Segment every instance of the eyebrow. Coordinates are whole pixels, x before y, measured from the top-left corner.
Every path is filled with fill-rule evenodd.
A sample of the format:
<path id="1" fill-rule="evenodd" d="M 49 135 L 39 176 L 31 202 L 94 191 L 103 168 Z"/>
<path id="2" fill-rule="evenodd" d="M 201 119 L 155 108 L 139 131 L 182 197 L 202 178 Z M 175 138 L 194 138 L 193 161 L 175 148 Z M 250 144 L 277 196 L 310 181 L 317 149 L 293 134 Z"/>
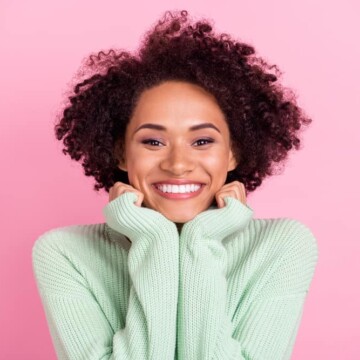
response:
<path id="1" fill-rule="evenodd" d="M 137 128 L 134 133 L 135 133 L 141 129 L 147 128 L 149 129 L 153 129 L 162 131 L 166 131 L 168 129 L 162 125 L 155 124 L 151 123 L 146 123 Z M 202 124 L 195 125 L 190 127 L 190 131 L 195 131 L 201 129 L 208 128 L 212 128 L 221 133 L 219 129 L 214 125 L 211 123 L 200 123 Z"/>

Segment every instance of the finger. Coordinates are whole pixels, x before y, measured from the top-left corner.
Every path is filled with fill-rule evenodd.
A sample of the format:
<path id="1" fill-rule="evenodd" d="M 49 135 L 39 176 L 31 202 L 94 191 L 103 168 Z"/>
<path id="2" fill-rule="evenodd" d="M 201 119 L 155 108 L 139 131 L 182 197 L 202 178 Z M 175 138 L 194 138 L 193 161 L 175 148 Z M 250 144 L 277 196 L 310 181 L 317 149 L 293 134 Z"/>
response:
<path id="1" fill-rule="evenodd" d="M 230 189 L 225 191 L 223 190 L 216 195 L 215 195 L 219 208 L 224 207 L 225 205 L 225 203 L 224 198 L 228 196 L 236 199 L 240 201 L 245 205 L 246 205 L 246 197 L 242 192 L 239 196 L 239 192 L 238 190 L 234 188 L 230 188 Z"/>
<path id="2" fill-rule="evenodd" d="M 216 200 L 219 208 L 221 208 L 225 206 L 225 203 L 224 198 L 228 196 L 237 199 L 237 194 L 235 190 L 233 189 L 232 189 L 225 191 L 221 191 L 221 192 L 215 195 Z"/>
<path id="3" fill-rule="evenodd" d="M 222 194 L 216 194 L 215 197 L 218 208 L 221 208 L 225 206 L 225 204 L 223 199 L 221 195 Z"/>
<path id="4" fill-rule="evenodd" d="M 135 192 L 138 196 L 138 198 L 136 202 L 135 201 L 135 205 L 138 205 L 136 206 L 141 207 L 142 201 L 143 203 L 144 196 L 141 192 L 137 191 Z"/>
<path id="5" fill-rule="evenodd" d="M 111 201 L 117 197 L 117 192 L 120 186 L 126 185 L 124 183 L 120 182 L 115 182 L 111 188 L 109 190 L 109 201 Z"/>
<path id="6" fill-rule="evenodd" d="M 241 202 L 246 205 L 247 202 L 246 193 L 245 185 L 243 183 L 239 183 L 241 184 Z"/>
<path id="7" fill-rule="evenodd" d="M 236 184 L 226 184 L 230 186 L 223 186 L 223 187 L 220 192 L 220 193 L 227 192 L 234 194 L 231 196 L 234 197 L 239 200 L 241 199 L 242 195 L 242 190 L 241 186 L 240 186 Z"/>
<path id="8" fill-rule="evenodd" d="M 235 181 L 224 185 L 223 190 L 229 191 L 230 190 L 234 190 L 236 193 L 236 198 L 242 202 L 242 203 L 246 204 L 246 192 L 244 184 L 238 181 Z"/>
<path id="9" fill-rule="evenodd" d="M 111 188 L 109 192 L 109 201 L 111 201 L 115 199 L 116 198 L 121 195 L 123 190 L 126 185 L 120 182 L 116 182 Z"/>
<path id="10" fill-rule="evenodd" d="M 132 192 L 136 194 L 137 195 L 137 199 L 135 203 L 136 205 L 141 206 L 144 196 L 143 194 L 132 186 L 131 185 L 119 182 L 116 182 L 109 192 L 109 201 L 112 201 L 126 192 Z"/>

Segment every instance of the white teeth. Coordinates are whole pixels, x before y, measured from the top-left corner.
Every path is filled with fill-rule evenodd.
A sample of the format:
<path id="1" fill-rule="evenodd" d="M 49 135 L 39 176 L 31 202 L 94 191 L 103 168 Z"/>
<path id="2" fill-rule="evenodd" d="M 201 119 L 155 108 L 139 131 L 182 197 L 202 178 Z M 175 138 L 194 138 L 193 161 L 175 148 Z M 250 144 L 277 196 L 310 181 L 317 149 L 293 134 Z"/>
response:
<path id="1" fill-rule="evenodd" d="M 161 191 L 167 193 L 189 193 L 197 191 L 201 186 L 197 184 L 176 185 L 172 185 L 168 184 L 165 185 L 163 184 L 155 186 Z"/>

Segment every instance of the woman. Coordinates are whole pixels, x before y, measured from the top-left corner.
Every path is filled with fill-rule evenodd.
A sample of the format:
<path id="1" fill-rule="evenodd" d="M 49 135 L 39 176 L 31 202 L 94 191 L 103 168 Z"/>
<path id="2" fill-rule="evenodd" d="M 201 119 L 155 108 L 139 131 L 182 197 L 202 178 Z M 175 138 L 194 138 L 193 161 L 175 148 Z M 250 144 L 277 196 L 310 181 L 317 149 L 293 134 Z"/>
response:
<path id="1" fill-rule="evenodd" d="M 226 34 L 216 35 L 206 19 L 191 25 L 186 11 L 166 14 L 146 36 L 136 55 L 113 51 L 91 55 L 85 69 L 86 79 L 76 85 L 56 129 L 56 137 L 65 144 L 64 153 L 82 162 L 86 175 L 96 177 L 95 191 L 104 188 L 109 194 L 109 202 L 104 208 L 105 223 L 69 226 L 48 231 L 37 240 L 33 249 L 34 271 L 58 359 L 222 359 L 289 359 L 291 354 L 317 260 L 317 244 L 312 232 L 299 221 L 287 218 L 271 219 L 254 219 L 252 210 L 246 203 L 247 194 L 259 187 L 265 177 L 274 173 L 275 165 L 283 163 L 289 150 L 299 147 L 298 132 L 311 121 L 303 113 L 289 90 L 276 83 L 278 77 L 270 71 L 275 68 L 256 56 L 253 47 L 233 40 Z"/>

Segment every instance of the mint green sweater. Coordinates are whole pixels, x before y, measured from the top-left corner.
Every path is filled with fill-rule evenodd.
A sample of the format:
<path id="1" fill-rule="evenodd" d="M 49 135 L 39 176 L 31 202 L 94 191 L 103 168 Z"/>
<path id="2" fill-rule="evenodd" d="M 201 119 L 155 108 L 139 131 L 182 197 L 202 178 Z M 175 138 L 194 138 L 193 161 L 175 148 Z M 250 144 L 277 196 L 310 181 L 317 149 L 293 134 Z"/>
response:
<path id="1" fill-rule="evenodd" d="M 179 235 L 176 225 L 157 211 L 134 205 L 137 195 L 127 192 L 107 204 L 103 209 L 106 223 L 68 226 L 48 231 L 36 240 L 32 254 L 34 273 L 58 359 L 85 360 L 99 359 L 164 360 L 255 360 L 290 359 L 303 311 L 304 303 L 312 280 L 318 257 L 317 243 L 311 231 L 299 221 L 287 218 L 271 219 L 254 219 L 252 209 L 234 198 L 225 197 L 226 206 L 220 209 L 209 208 L 184 225 Z"/>

